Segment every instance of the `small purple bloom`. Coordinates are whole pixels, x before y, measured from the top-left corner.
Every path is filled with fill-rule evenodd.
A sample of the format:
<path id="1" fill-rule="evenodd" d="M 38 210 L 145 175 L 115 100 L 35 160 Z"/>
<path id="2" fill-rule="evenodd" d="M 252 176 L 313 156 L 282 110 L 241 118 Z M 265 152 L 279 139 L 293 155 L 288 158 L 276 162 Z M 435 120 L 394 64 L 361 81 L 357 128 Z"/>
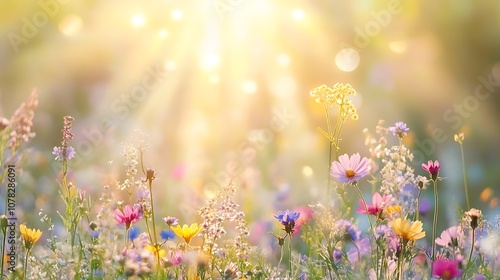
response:
<path id="1" fill-rule="evenodd" d="M 399 136 L 397 137 L 402 138 L 408 134 L 406 133 L 410 130 L 407 127 L 406 123 L 402 122 L 396 122 L 395 125 L 396 126 L 390 127 L 387 129 L 395 136 Z"/>
<path id="2" fill-rule="evenodd" d="M 351 247 L 347 253 L 347 257 L 351 264 L 354 264 L 361 260 L 359 259 L 371 253 L 371 246 L 370 241 L 367 237 L 362 239 L 357 241 L 355 241 L 355 246 Z"/>
<path id="3" fill-rule="evenodd" d="M 69 160 L 73 158 L 76 154 L 76 153 L 73 147 L 69 146 L 66 150 L 66 154 L 64 158 L 64 149 L 61 147 L 57 147 L 57 146 L 53 148 L 52 154 L 56 156 L 55 159 L 57 161 L 61 161 L 65 158 L 67 160 Z"/>
<path id="4" fill-rule="evenodd" d="M 168 216 L 169 217 L 164 217 L 162 220 L 169 226 L 174 226 L 178 225 L 178 220 L 177 218 Z"/>
<path id="5" fill-rule="evenodd" d="M 353 225 L 351 221 L 341 219 L 336 222 L 335 225 L 338 229 L 340 237 L 344 239 L 355 241 L 359 239 L 361 235 L 361 233 L 359 229 L 354 225 Z"/>
<path id="6" fill-rule="evenodd" d="M 300 216 L 300 212 L 291 211 L 287 209 L 286 211 L 279 211 L 277 215 L 273 216 L 286 228 L 284 229 L 286 233 L 291 234 L 294 232 L 295 223 Z"/>
<path id="7" fill-rule="evenodd" d="M 90 236 L 93 238 L 98 238 L 99 236 L 99 230 L 94 230 L 90 229 L 89 232 Z"/>
<path id="8" fill-rule="evenodd" d="M 174 239 L 175 237 L 175 233 L 173 231 L 169 230 L 162 230 L 160 233 L 160 237 L 161 235 L 162 239 L 167 240 Z"/>
<path id="9" fill-rule="evenodd" d="M 333 254 L 332 252 L 334 262 L 337 263 L 342 259 L 343 255 L 342 251 L 335 249 L 334 248 Z"/>

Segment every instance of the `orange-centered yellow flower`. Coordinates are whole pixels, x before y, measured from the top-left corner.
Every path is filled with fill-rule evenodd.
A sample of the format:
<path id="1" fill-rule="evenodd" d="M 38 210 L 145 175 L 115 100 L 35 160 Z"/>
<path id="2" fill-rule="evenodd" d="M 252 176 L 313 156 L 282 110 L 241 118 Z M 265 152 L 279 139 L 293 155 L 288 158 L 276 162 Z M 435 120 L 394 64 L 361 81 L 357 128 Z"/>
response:
<path id="1" fill-rule="evenodd" d="M 425 237 L 425 232 L 421 230 L 423 230 L 423 225 L 421 221 L 417 221 L 411 222 L 410 221 L 405 219 L 397 218 L 391 222 L 391 226 L 395 234 L 396 234 L 401 237 L 405 240 L 408 240 L 413 241 Z"/>
<path id="2" fill-rule="evenodd" d="M 37 230 L 27 228 L 26 225 L 22 224 L 20 226 L 20 230 L 22 237 L 23 237 L 25 246 L 28 251 L 32 248 L 34 244 L 38 241 L 42 234 L 41 230 L 35 229 Z"/>
<path id="3" fill-rule="evenodd" d="M 189 226 L 189 228 L 187 224 L 185 224 L 181 227 L 180 225 L 175 226 L 177 227 L 172 227 L 172 229 L 176 235 L 184 239 L 186 243 L 190 243 L 191 238 L 195 236 L 201 231 L 202 227 L 197 224 L 198 223 L 194 223 Z"/>

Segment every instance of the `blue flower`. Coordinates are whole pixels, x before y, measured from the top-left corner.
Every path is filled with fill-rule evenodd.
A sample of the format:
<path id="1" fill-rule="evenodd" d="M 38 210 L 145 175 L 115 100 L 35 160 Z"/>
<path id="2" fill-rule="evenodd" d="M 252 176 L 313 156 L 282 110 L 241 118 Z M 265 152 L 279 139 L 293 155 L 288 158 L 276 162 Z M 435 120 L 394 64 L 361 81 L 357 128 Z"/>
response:
<path id="1" fill-rule="evenodd" d="M 129 239 L 132 240 L 136 239 L 139 236 L 140 232 L 140 228 L 136 226 L 129 228 Z"/>
<path id="2" fill-rule="evenodd" d="M 354 225 L 353 225 L 351 221 L 341 219 L 336 222 L 335 226 L 338 228 L 340 237 L 344 239 L 353 240 L 351 241 L 356 241 L 360 238 L 361 234 L 360 230 Z"/>
<path id="3" fill-rule="evenodd" d="M 175 235 L 175 233 L 173 231 L 169 230 L 162 230 L 160 233 L 160 237 L 161 235 L 162 239 L 167 240 L 174 239 Z"/>
<path id="4" fill-rule="evenodd" d="M 277 215 L 273 216 L 285 227 L 284 229 L 287 234 L 291 234 L 295 231 L 294 230 L 295 223 L 300 216 L 300 212 L 291 211 L 287 209 L 286 211 L 279 211 Z"/>
<path id="5" fill-rule="evenodd" d="M 92 238 L 98 238 L 99 236 L 99 230 L 91 230 L 93 229 L 89 230 L 89 233 Z"/>
<path id="6" fill-rule="evenodd" d="M 407 127 L 406 123 L 402 122 L 397 122 L 396 121 L 395 126 L 391 127 L 388 128 L 391 133 L 395 136 L 397 136 L 400 138 L 402 138 L 408 134 L 406 133 L 410 130 Z"/>

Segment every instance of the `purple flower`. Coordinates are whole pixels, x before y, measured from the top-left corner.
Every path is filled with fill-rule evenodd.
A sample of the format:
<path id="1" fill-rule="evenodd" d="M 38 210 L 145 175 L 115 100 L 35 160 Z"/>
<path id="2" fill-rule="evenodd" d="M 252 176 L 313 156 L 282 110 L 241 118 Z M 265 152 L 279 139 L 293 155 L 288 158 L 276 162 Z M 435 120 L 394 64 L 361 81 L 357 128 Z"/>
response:
<path id="1" fill-rule="evenodd" d="M 162 220 L 169 226 L 174 226 L 178 225 L 178 220 L 177 218 L 168 216 L 169 217 L 164 217 Z"/>
<path id="2" fill-rule="evenodd" d="M 458 269 L 458 264 L 456 260 L 440 259 L 434 260 L 432 275 L 444 280 L 450 280 L 454 278 L 460 277 L 462 273 L 460 269 Z"/>
<path id="3" fill-rule="evenodd" d="M 354 225 L 353 225 L 351 221 L 341 219 L 335 222 L 335 226 L 338 230 L 340 237 L 343 239 L 355 241 L 359 239 L 361 235 L 361 234 L 360 230 Z"/>
<path id="4" fill-rule="evenodd" d="M 76 154 L 76 153 L 73 147 L 69 146 L 66 150 L 66 154 L 64 157 L 64 149 L 61 147 L 57 147 L 57 146 L 53 148 L 53 150 L 52 154 L 56 156 L 55 159 L 57 161 L 61 161 L 64 159 L 69 160 L 73 158 Z"/>
<path id="5" fill-rule="evenodd" d="M 402 138 L 408 134 L 406 133 L 410 130 L 407 127 L 406 123 L 402 122 L 396 122 L 395 125 L 396 126 L 390 127 L 388 129 L 395 137 L 396 135 L 400 138 Z"/>
<path id="6" fill-rule="evenodd" d="M 99 230 L 94 230 L 90 229 L 89 231 L 89 235 L 93 238 L 98 238 L 99 236 Z"/>
<path id="7" fill-rule="evenodd" d="M 342 259 L 343 255 L 342 251 L 335 249 L 334 250 L 332 254 L 334 262 L 337 263 Z"/>
<path id="8" fill-rule="evenodd" d="M 376 239 L 379 240 L 385 238 L 387 245 L 386 245 L 389 252 L 393 252 L 396 253 L 400 246 L 399 242 L 399 238 L 388 225 L 381 225 L 376 228 L 376 229 L 374 233 Z"/>
<path id="9" fill-rule="evenodd" d="M 440 165 L 438 161 L 436 159 L 433 163 L 432 160 L 429 160 L 427 164 L 424 163 L 422 164 L 422 168 L 430 174 L 432 180 L 435 181 L 437 180 L 438 174 L 440 169 Z"/>
<path id="10" fill-rule="evenodd" d="M 357 181 L 369 173 L 369 160 L 365 157 L 361 158 L 358 152 L 350 157 L 346 154 L 339 156 L 339 161 L 333 161 L 331 168 L 330 175 L 338 181 L 341 182 L 347 182 L 351 183 Z"/>
<path id="11" fill-rule="evenodd" d="M 284 229 L 287 234 L 292 234 L 294 231 L 295 223 L 300 216 L 300 212 L 291 211 L 287 209 L 286 211 L 279 211 L 277 215 L 273 216 L 285 227 Z"/>
<path id="12" fill-rule="evenodd" d="M 347 253 L 347 257 L 350 263 L 354 265 L 355 264 L 364 256 L 368 255 L 369 254 L 371 250 L 371 246 L 370 241 L 367 237 L 357 241 L 355 241 L 355 246 L 351 247 Z"/>

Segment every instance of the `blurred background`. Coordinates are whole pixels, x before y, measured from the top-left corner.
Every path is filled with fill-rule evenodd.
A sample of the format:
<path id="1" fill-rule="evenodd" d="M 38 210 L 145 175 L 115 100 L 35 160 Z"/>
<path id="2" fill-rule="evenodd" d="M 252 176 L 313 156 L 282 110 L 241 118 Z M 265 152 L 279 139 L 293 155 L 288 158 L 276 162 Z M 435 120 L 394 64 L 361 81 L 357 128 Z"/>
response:
<path id="1" fill-rule="evenodd" d="M 63 209 L 56 180 L 60 167 L 51 153 L 54 146 L 60 145 L 63 115 L 75 117 L 73 146 L 78 156 L 71 164 L 70 176 L 77 186 L 98 198 L 104 185 L 116 187 L 115 181 L 124 179 L 123 159 L 120 154 L 121 143 L 134 137 L 138 130 L 149 136 L 145 164 L 158 172 L 154 194 L 163 216 L 177 216 L 182 224 L 201 220 L 195 211 L 218 190 L 217 186 L 231 177 L 241 191 L 238 198 L 254 231 L 261 234 L 277 228 L 272 216 L 277 210 L 291 209 L 324 199 L 328 165 L 328 141 L 316 129 L 326 125 L 323 107 L 310 97 L 309 91 L 322 84 L 349 83 L 358 91 L 352 102 L 358 108 L 359 120 L 345 122 L 340 153 L 369 155 L 362 131 L 365 127 L 373 132 L 380 118 L 390 127 L 397 121 L 406 121 L 411 133 L 404 142 L 415 151 L 415 174 L 426 175 L 419 165 L 429 159 L 438 159 L 442 165 L 440 189 L 442 203 L 441 216 L 451 219 L 441 227 L 451 226 L 456 204 L 464 208 L 460 146 L 452 140 L 455 133 L 465 132 L 464 151 L 472 206 L 479 207 L 492 218 L 498 212 L 499 181 L 499 149 L 500 21 L 500 1 L 465 2 L 447 1 L 351 1 L 217 0 L 109 1 L 44 0 L 40 1 L 3 1 L 0 6 L 0 115 L 9 118 L 35 87 L 39 97 L 33 128 L 37 136 L 24 147 L 28 151 L 20 167 L 25 171 L 18 179 L 19 217 L 39 223 L 38 210 L 50 213 Z M 360 186 L 370 198 L 369 183 Z M 424 195 L 432 200 L 432 190 Z"/>

